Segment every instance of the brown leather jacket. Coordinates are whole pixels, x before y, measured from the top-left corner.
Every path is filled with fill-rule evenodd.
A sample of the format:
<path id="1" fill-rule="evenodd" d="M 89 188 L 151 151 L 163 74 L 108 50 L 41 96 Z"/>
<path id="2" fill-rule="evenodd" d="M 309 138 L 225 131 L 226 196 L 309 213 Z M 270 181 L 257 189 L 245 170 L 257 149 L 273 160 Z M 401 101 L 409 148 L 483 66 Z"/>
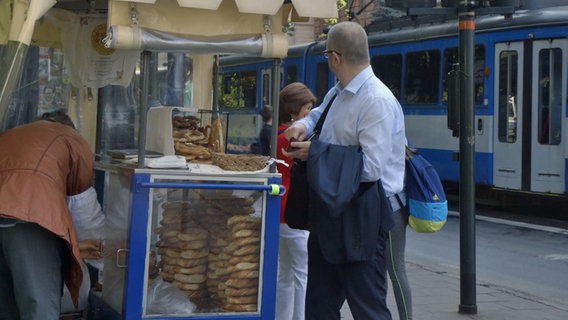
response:
<path id="1" fill-rule="evenodd" d="M 75 304 L 77 303 L 78 291 L 82 281 L 82 276 L 76 232 L 67 205 L 66 196 L 80 193 L 91 186 L 93 174 L 93 157 L 87 141 L 73 128 L 63 124 L 47 121 L 37 121 L 5 131 L 0 134 L 0 216 L 35 223 L 63 238 L 67 243 L 70 251 L 69 260 L 66 264 L 64 278 Z"/>

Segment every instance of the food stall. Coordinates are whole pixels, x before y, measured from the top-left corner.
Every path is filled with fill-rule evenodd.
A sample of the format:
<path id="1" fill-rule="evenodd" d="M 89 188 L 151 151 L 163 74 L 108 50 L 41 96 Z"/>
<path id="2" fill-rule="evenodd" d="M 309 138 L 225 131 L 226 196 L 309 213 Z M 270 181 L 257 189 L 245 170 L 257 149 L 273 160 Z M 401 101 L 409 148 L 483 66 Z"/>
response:
<path id="1" fill-rule="evenodd" d="M 286 57 L 288 46 L 286 35 L 282 31 L 282 24 L 299 17 L 337 17 L 336 0 L 265 0 L 159 0 L 57 1 L 29 0 L 8 2 L 11 14 L 3 15 L 10 28 L 0 28 L 0 43 L 6 42 L 0 68 L 0 82 L 15 85 L 21 77 L 25 54 L 31 45 L 62 49 L 69 72 L 69 81 L 76 89 L 73 97 L 76 121 L 90 124 L 88 133 L 82 132 L 93 146 L 98 128 L 92 126 L 103 114 L 99 93 L 109 86 L 130 86 L 132 73 L 140 79 L 137 119 L 139 123 L 125 126 L 122 117 L 109 116 L 121 130 L 127 129 L 137 144 L 136 157 L 115 158 L 106 150 L 96 150 L 95 184 L 106 218 L 104 238 L 104 268 L 98 278 L 103 290 L 90 293 L 88 319 L 274 319 L 274 312 L 278 246 L 279 202 L 284 190 L 280 185 L 280 176 L 265 159 L 224 153 L 223 132 L 202 130 L 213 123 L 205 124 L 176 136 L 173 110 L 165 117 L 167 124 L 157 120 L 148 101 L 149 91 L 158 91 L 149 80 L 151 52 L 191 53 L 193 61 L 193 117 L 200 108 L 217 112 L 213 98 L 214 54 L 242 53 L 276 59 Z M 0 87 L 0 121 L 8 116 L 10 98 L 16 85 Z M 275 81 L 273 104 L 277 113 L 279 82 Z M 161 157 L 151 159 L 148 151 L 157 152 Z M 87 2 L 87 10 L 74 10 Z M 277 69 L 272 76 L 279 80 Z M 193 140 L 202 136 L 201 144 Z"/>

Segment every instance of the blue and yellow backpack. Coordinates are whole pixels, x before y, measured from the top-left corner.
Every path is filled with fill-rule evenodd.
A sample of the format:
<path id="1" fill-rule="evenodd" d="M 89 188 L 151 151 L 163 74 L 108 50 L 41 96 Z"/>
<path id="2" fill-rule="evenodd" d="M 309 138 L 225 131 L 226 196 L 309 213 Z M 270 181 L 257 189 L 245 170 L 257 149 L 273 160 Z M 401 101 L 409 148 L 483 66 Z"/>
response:
<path id="1" fill-rule="evenodd" d="M 409 225 L 415 231 L 421 233 L 433 233 L 438 231 L 443 227 L 447 220 L 448 208 L 446 197 L 439 175 L 433 166 L 421 155 L 414 149 L 406 147 L 405 173 L 406 181 L 407 208 L 409 213 Z"/>

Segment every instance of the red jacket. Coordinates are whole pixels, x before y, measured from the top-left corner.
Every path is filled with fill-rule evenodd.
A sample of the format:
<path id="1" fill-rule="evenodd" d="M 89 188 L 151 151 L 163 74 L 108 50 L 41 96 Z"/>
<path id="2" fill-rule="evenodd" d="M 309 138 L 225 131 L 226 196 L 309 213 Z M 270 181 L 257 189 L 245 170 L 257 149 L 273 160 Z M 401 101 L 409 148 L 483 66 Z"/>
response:
<path id="1" fill-rule="evenodd" d="M 277 169 L 279 173 L 281 173 L 282 184 L 287 190 L 290 185 L 290 169 L 293 163 L 293 159 L 288 157 L 284 156 L 281 150 L 282 148 L 285 149 L 288 147 L 289 141 L 285 137 L 283 131 L 290 127 L 286 125 L 279 125 L 278 132 L 283 132 L 278 135 L 277 140 L 277 150 L 276 154 L 278 160 L 283 160 L 290 166 L 286 167 L 286 166 L 277 162 Z M 280 217 L 280 222 L 285 224 L 284 215 L 287 199 L 288 192 L 281 196 Z"/>
<path id="2" fill-rule="evenodd" d="M 82 274 L 76 232 L 67 205 L 66 196 L 81 193 L 91 186 L 93 175 L 93 157 L 88 143 L 75 129 L 63 124 L 47 121 L 36 121 L 6 131 L 0 134 L 0 216 L 35 223 L 57 235 L 66 241 L 70 252 L 67 271 L 64 278 L 74 302 L 77 303 L 78 292 L 82 279 Z"/>

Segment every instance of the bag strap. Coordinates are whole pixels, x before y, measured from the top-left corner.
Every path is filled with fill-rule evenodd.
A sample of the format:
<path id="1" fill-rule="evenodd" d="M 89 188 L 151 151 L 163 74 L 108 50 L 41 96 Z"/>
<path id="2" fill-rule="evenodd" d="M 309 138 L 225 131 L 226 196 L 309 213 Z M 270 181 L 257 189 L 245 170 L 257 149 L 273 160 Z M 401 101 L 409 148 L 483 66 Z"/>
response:
<path id="1" fill-rule="evenodd" d="M 330 100 L 327 105 L 325 109 L 321 115 L 319 119 L 314 128 L 313 133 L 319 135 L 320 131 L 321 130 L 323 126 L 323 122 L 324 122 L 330 108 L 337 95 L 334 95 Z"/>
<path id="2" fill-rule="evenodd" d="M 411 159 L 413 155 L 414 154 L 416 153 L 416 149 L 411 148 L 407 145 L 405 145 L 405 161 L 409 161 L 410 157 Z M 402 201 L 402 200 L 398 194 L 399 193 L 395 194 L 394 195 L 394 196 L 396 199 L 401 208 L 405 207 L 405 206 Z"/>
<path id="3" fill-rule="evenodd" d="M 405 206 L 402 201 L 399 195 L 397 194 L 399 193 L 395 194 L 394 195 L 394 196 L 396 199 L 401 208 L 404 208 Z"/>

